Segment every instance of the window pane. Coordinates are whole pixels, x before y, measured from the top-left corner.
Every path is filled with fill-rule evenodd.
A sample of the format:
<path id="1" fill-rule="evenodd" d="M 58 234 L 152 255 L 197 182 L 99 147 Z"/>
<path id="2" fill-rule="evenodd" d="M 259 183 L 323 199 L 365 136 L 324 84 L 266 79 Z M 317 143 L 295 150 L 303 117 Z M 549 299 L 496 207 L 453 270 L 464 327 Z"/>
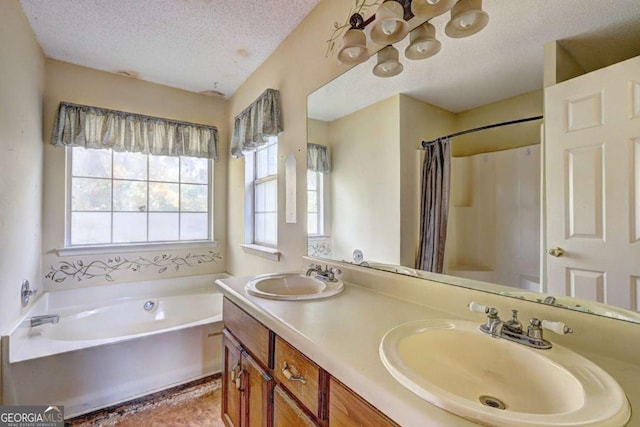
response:
<path id="1" fill-rule="evenodd" d="M 265 183 L 256 184 L 255 189 L 255 206 L 254 208 L 255 212 L 264 212 L 266 208 L 266 198 Z"/>
<path id="2" fill-rule="evenodd" d="M 208 215 L 205 213 L 186 213 L 181 215 L 181 223 L 180 240 L 191 240 L 208 239 Z"/>
<path id="3" fill-rule="evenodd" d="M 149 213 L 149 241 L 170 241 L 179 239 L 179 213 Z"/>
<path id="4" fill-rule="evenodd" d="M 208 184 L 208 167 L 209 163 L 207 159 L 190 157 L 180 157 L 181 167 L 181 182 L 185 183 Z"/>
<path id="5" fill-rule="evenodd" d="M 180 157 L 149 155 L 149 181 L 158 181 L 179 182 L 179 171 Z"/>
<path id="6" fill-rule="evenodd" d="M 147 242 L 147 213 L 113 213 L 113 243 Z"/>
<path id="7" fill-rule="evenodd" d="M 268 150 L 268 175 L 273 175 L 277 174 L 277 139 L 275 139 L 275 142 L 269 145 Z"/>
<path id="8" fill-rule="evenodd" d="M 267 181 L 264 185 L 265 187 L 265 210 L 271 212 L 277 211 L 277 180 Z"/>
<path id="9" fill-rule="evenodd" d="M 124 152 L 113 152 L 113 178 L 141 180 L 147 180 L 147 154 Z"/>
<path id="10" fill-rule="evenodd" d="M 137 181 L 127 181 L 113 180 L 113 211 L 134 211 L 145 212 L 147 209 L 147 185 L 146 181 L 141 182 Z"/>
<path id="11" fill-rule="evenodd" d="M 72 175 L 75 176 L 110 178 L 111 176 L 111 150 L 95 149 L 86 149 L 78 147 L 74 147 L 72 150 Z"/>
<path id="12" fill-rule="evenodd" d="M 72 178 L 72 205 L 71 207 L 73 211 L 111 211 L 111 181 L 106 179 L 78 178 Z"/>
<path id="13" fill-rule="evenodd" d="M 203 185 L 199 185 L 181 184 L 181 211 L 202 212 L 206 212 L 208 204 L 207 190 L 207 186 Z"/>
<path id="14" fill-rule="evenodd" d="M 268 151 L 266 147 L 262 147 L 256 151 L 256 178 L 262 178 L 268 175 Z"/>
<path id="15" fill-rule="evenodd" d="M 275 245 L 277 242 L 277 215 L 274 213 L 267 213 L 265 219 L 265 242 L 271 244 Z"/>
<path id="16" fill-rule="evenodd" d="M 318 217 L 317 213 L 309 213 L 307 222 L 308 224 L 308 234 L 319 234 L 318 227 Z"/>
<path id="17" fill-rule="evenodd" d="M 265 214 L 261 213 L 255 213 L 254 240 L 256 242 L 265 242 L 266 233 L 265 228 Z"/>
<path id="18" fill-rule="evenodd" d="M 111 243 L 111 214 L 98 212 L 73 212 L 71 215 L 71 243 L 75 245 L 104 243 Z"/>
<path id="19" fill-rule="evenodd" d="M 313 190 L 317 189 L 317 173 L 313 171 L 307 171 L 307 187 L 309 190 Z"/>
<path id="20" fill-rule="evenodd" d="M 318 206 L 317 193 L 314 191 L 309 191 L 307 200 L 308 204 L 308 209 L 307 207 L 308 212 L 318 212 Z"/>
<path id="21" fill-rule="evenodd" d="M 149 182 L 149 211 L 178 211 L 179 207 L 179 184 L 172 184 Z"/>

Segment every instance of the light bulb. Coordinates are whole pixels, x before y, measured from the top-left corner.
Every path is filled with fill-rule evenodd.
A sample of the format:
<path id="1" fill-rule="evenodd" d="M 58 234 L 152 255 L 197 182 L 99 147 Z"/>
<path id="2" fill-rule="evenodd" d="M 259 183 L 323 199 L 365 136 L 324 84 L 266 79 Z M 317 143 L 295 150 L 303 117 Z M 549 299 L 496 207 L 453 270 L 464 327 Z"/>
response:
<path id="1" fill-rule="evenodd" d="M 390 73 L 397 69 L 398 63 L 393 62 L 389 62 L 381 65 L 381 69 L 382 69 L 384 73 Z"/>
<path id="2" fill-rule="evenodd" d="M 396 32 L 398 25 L 395 19 L 388 19 L 384 21 L 383 21 L 381 25 L 381 29 L 384 34 L 388 36 Z"/>
<path id="3" fill-rule="evenodd" d="M 363 51 L 362 47 L 355 46 L 353 47 L 349 47 L 345 49 L 344 50 L 346 54 L 349 58 L 353 59 L 357 58 L 361 56 Z"/>
<path id="4" fill-rule="evenodd" d="M 416 44 L 415 47 L 418 52 L 423 53 L 430 49 L 429 48 L 430 43 L 428 41 L 424 41 Z"/>
<path id="5" fill-rule="evenodd" d="M 440 0 L 426 0 L 427 2 L 428 3 L 432 5 L 434 5 L 438 4 Z"/>
<path id="6" fill-rule="evenodd" d="M 475 24 L 476 20 L 476 14 L 472 13 L 471 14 L 467 14 L 461 17 L 459 21 L 460 27 L 464 28 L 468 28 Z"/>

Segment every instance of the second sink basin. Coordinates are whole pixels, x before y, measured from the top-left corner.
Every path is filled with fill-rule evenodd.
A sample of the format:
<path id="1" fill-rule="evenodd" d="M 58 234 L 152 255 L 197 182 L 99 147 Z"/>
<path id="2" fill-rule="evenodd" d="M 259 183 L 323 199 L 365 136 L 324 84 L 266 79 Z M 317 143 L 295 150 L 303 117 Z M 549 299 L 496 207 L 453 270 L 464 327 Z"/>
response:
<path id="1" fill-rule="evenodd" d="M 255 277 L 247 282 L 246 287 L 247 292 L 255 296 L 271 299 L 286 300 L 304 300 L 325 298 L 339 293 L 343 290 L 344 284 L 340 281 L 333 281 L 335 282 L 321 280 L 314 277 L 308 277 L 297 273 L 277 273 L 261 275 Z"/>
<path id="2" fill-rule="evenodd" d="M 531 349 L 523 345 L 491 337 L 478 331 L 478 325 L 472 322 L 457 320 L 426 320 L 402 325 L 389 331 L 382 340 L 380 347 L 381 360 L 392 376 L 404 386 L 422 398 L 441 408 L 484 425 L 507 426 L 623 426 L 630 417 L 629 405 L 621 386 L 603 370 L 577 353 L 557 345 L 548 350 Z"/>

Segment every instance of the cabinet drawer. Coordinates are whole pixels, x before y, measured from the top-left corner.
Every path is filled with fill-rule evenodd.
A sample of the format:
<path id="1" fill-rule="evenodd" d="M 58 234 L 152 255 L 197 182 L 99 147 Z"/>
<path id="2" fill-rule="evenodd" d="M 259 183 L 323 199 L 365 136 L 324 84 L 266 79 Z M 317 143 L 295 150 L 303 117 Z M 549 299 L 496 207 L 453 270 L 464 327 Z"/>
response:
<path id="1" fill-rule="evenodd" d="M 269 367 L 270 331 L 263 325 L 226 298 L 223 299 L 223 319 L 225 326 L 242 344 L 245 349 L 258 361 L 265 367 Z"/>
<path id="2" fill-rule="evenodd" d="M 359 396 L 332 377 L 329 382 L 329 427 L 340 427 L 338 426 L 350 427 L 355 425 L 363 427 L 392 427 L 399 426 Z"/>
<path id="3" fill-rule="evenodd" d="M 321 418 L 319 411 L 320 389 L 319 390 L 320 374 L 320 367 L 279 337 L 276 337 L 275 346 L 275 354 L 274 375 L 279 382 L 297 399 L 305 406 L 310 413 L 319 418 Z"/>

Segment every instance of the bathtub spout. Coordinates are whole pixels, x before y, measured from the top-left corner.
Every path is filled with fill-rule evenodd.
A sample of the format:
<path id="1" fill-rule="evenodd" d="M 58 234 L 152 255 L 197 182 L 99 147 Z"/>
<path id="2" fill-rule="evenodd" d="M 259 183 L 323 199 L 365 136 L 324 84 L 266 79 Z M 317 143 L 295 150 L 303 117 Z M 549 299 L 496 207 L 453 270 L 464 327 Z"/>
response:
<path id="1" fill-rule="evenodd" d="M 43 315 L 39 316 L 35 316 L 30 318 L 30 326 L 33 327 L 48 323 L 50 323 L 54 324 L 59 322 L 59 315 Z"/>

